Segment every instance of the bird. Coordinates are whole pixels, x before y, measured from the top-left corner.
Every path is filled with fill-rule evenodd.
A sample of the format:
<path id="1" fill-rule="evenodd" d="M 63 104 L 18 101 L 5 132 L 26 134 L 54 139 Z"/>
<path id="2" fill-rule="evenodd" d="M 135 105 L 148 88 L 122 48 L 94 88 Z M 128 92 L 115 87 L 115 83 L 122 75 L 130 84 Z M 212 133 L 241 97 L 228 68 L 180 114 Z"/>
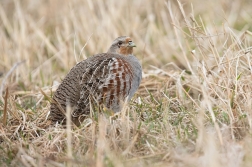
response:
<path id="1" fill-rule="evenodd" d="M 129 102 L 138 88 L 142 79 L 142 68 L 140 62 L 133 54 L 133 48 L 137 46 L 129 36 L 120 36 L 114 40 L 106 53 L 96 54 L 76 64 L 69 72 L 58 87 L 52 98 L 50 109 L 49 119 L 51 122 L 65 124 L 66 122 L 66 108 L 69 104 L 71 108 L 71 119 L 74 124 L 78 126 L 90 115 L 90 107 L 94 104 L 98 106 L 103 105 L 114 113 L 117 113 L 121 111 L 123 102 Z"/>

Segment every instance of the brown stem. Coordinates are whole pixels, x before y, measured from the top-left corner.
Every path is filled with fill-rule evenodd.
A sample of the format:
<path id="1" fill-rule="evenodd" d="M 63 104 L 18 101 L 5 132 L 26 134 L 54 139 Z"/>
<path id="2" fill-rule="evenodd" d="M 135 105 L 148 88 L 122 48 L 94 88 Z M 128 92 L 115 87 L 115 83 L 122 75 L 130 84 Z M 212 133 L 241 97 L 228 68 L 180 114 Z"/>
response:
<path id="1" fill-rule="evenodd" d="M 4 110 L 3 123 L 5 126 L 7 123 L 7 104 L 8 92 L 8 88 L 7 86 L 6 91 L 4 99 Z"/>

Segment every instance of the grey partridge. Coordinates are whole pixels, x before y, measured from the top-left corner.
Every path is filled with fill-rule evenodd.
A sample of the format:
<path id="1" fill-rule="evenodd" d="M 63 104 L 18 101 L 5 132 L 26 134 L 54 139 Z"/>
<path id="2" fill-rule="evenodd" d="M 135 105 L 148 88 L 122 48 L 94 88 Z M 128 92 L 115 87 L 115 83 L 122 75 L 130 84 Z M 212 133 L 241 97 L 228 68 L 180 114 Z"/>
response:
<path id="1" fill-rule="evenodd" d="M 133 47 L 137 47 L 130 37 L 122 36 L 115 39 L 109 49 L 106 53 L 97 54 L 86 59 L 80 62 L 73 67 L 63 80 L 57 89 L 53 97 L 53 102 L 51 102 L 49 119 L 53 122 L 59 122 L 65 124 L 66 118 L 65 114 L 66 112 L 66 107 L 68 104 L 72 108 L 71 119 L 77 126 L 90 114 L 90 104 L 95 104 L 98 106 L 102 105 L 116 113 L 122 109 L 122 103 L 126 100 L 130 100 L 139 87 L 142 77 L 142 69 L 139 61 L 133 54 Z"/>

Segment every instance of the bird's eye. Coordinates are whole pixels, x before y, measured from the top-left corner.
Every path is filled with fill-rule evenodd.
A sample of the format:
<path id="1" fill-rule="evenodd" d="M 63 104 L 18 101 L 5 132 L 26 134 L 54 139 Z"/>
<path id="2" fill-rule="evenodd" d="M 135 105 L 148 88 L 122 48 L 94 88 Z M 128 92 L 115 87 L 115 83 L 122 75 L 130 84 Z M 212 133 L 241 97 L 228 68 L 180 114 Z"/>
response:
<path id="1" fill-rule="evenodd" d="M 118 44 L 118 46 L 122 45 L 122 41 L 119 41 Z"/>

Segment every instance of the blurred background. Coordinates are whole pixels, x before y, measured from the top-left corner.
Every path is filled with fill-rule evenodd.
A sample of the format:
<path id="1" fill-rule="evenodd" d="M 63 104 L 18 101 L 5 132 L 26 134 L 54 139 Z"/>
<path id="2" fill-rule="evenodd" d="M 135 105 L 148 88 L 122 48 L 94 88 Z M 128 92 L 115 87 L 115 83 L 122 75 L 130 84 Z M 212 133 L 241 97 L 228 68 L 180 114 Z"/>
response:
<path id="1" fill-rule="evenodd" d="M 192 65 L 195 61 L 190 52 L 198 49 L 199 45 L 203 48 L 204 53 L 196 55 L 198 61 L 205 56 L 210 58 L 212 54 L 209 48 L 209 44 L 204 37 L 209 34 L 219 36 L 212 42 L 219 47 L 218 53 L 223 54 L 223 47 L 225 50 L 225 39 L 228 42 L 225 32 L 230 29 L 239 37 L 247 30 L 252 32 L 252 9 L 251 11 L 252 1 L 248 0 L 210 0 L 206 1 L 196 0 L 181 0 L 183 7 L 178 5 L 177 1 L 173 0 L 169 1 L 159 0 L 124 0 L 120 1 L 114 0 L 74 0 L 70 1 L 64 0 L 44 1 L 36 0 L 0 0 L 0 37 L 1 41 L 0 50 L 0 67 L 1 81 L 3 80 L 3 76 L 14 67 L 18 68 L 12 71 L 9 80 L 10 84 L 18 82 L 24 85 L 30 85 L 31 82 L 40 87 L 52 85 L 53 81 L 60 81 L 75 64 L 89 56 L 99 53 L 107 51 L 111 43 L 116 37 L 126 35 L 132 37 L 137 46 L 134 53 L 142 62 L 144 71 L 151 69 L 153 66 L 164 69 L 167 64 L 172 62 L 182 69 L 188 69 L 188 62 L 184 60 L 187 58 Z M 193 34 L 197 35 L 197 43 L 193 38 Z M 21 65 L 15 66 L 18 62 L 23 62 Z M 188 24 L 193 26 L 188 30 Z M 185 15 L 180 11 L 182 7 Z M 192 35 L 191 29 L 195 30 Z"/>

